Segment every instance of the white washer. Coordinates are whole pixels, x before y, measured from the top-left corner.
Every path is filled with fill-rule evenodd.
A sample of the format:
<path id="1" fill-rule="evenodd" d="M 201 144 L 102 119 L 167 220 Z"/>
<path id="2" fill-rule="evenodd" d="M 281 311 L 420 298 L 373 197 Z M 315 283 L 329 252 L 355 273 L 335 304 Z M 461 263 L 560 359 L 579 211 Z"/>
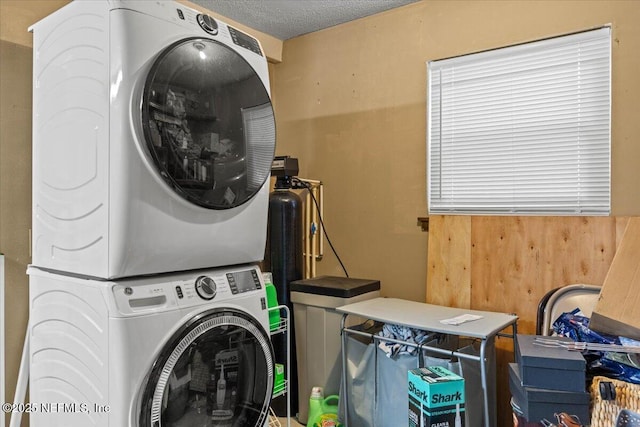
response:
<path id="1" fill-rule="evenodd" d="M 263 282 L 258 267 L 249 265 L 230 269 L 218 269 L 117 281 L 101 281 L 76 278 L 30 268 L 30 409 L 31 425 L 35 427 L 183 427 L 223 426 L 246 427 L 266 425 L 273 386 L 273 352 L 268 333 L 269 327 Z"/>
<path id="2" fill-rule="evenodd" d="M 270 98 L 267 62 L 257 39 L 210 17 L 171 1 L 75 0 L 34 25 L 33 158 L 33 266 L 99 278 L 115 278 L 238 264 L 262 260 L 264 255 L 268 200 L 268 180 L 275 147 L 275 124 Z"/>

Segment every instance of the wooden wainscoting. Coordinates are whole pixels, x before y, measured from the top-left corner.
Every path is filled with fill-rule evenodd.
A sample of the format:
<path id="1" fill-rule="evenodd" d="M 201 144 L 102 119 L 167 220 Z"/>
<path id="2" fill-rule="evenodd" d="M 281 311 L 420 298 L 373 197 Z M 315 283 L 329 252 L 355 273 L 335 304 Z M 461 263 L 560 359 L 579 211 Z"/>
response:
<path id="1" fill-rule="evenodd" d="M 519 316 L 518 333 L 535 334 L 537 306 L 540 300 L 548 291 L 560 286 L 579 283 L 602 285 L 628 221 L 628 217 L 552 217 L 508 216 L 429 216 L 428 265 L 425 302 L 436 304 L 481 310 L 514 313 Z M 507 363 L 514 361 L 510 339 L 498 339 L 498 404 L 499 422 L 501 426 L 512 425 L 507 372 Z"/>

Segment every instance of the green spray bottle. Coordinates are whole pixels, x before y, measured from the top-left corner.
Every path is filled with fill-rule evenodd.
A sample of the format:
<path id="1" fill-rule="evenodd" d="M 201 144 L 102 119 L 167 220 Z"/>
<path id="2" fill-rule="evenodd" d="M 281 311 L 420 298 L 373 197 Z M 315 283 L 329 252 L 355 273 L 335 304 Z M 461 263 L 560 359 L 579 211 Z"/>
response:
<path id="1" fill-rule="evenodd" d="M 313 387 L 312 390 L 309 402 L 308 420 L 307 427 L 340 427 L 341 425 L 338 421 L 338 400 L 340 398 L 336 395 L 332 395 L 325 398 L 324 399 L 322 387 Z M 331 401 L 335 401 L 335 404 L 330 404 Z"/>

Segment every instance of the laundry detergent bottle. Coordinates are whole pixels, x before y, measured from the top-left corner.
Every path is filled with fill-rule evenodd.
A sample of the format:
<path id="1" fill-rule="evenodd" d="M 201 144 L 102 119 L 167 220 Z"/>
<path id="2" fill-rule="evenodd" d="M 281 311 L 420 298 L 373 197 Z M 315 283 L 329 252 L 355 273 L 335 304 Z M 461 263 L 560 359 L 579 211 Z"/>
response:
<path id="1" fill-rule="evenodd" d="M 338 401 L 339 397 L 336 395 L 332 395 L 325 398 L 324 399 L 322 387 L 313 387 L 309 401 L 308 420 L 307 427 L 340 427 L 341 425 L 338 421 Z M 334 404 L 330 404 L 329 402 L 335 402 Z"/>
<path id="2" fill-rule="evenodd" d="M 272 332 L 278 329 L 281 321 L 280 310 L 274 308 L 278 306 L 277 291 L 273 283 L 272 274 L 268 272 L 264 272 L 263 275 L 265 283 L 265 288 L 267 299 L 267 307 L 269 310 L 269 317 L 270 331 Z"/>

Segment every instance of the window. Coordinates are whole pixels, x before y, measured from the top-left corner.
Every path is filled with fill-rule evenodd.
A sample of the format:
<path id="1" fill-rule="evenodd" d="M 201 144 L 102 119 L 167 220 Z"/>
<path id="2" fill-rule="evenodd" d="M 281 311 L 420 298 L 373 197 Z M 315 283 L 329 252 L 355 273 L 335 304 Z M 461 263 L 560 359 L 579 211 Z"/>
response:
<path id="1" fill-rule="evenodd" d="M 610 27 L 448 59 L 428 62 L 427 194 L 430 214 L 489 214 L 606 215 L 610 214 L 610 83 L 611 55 Z"/>

